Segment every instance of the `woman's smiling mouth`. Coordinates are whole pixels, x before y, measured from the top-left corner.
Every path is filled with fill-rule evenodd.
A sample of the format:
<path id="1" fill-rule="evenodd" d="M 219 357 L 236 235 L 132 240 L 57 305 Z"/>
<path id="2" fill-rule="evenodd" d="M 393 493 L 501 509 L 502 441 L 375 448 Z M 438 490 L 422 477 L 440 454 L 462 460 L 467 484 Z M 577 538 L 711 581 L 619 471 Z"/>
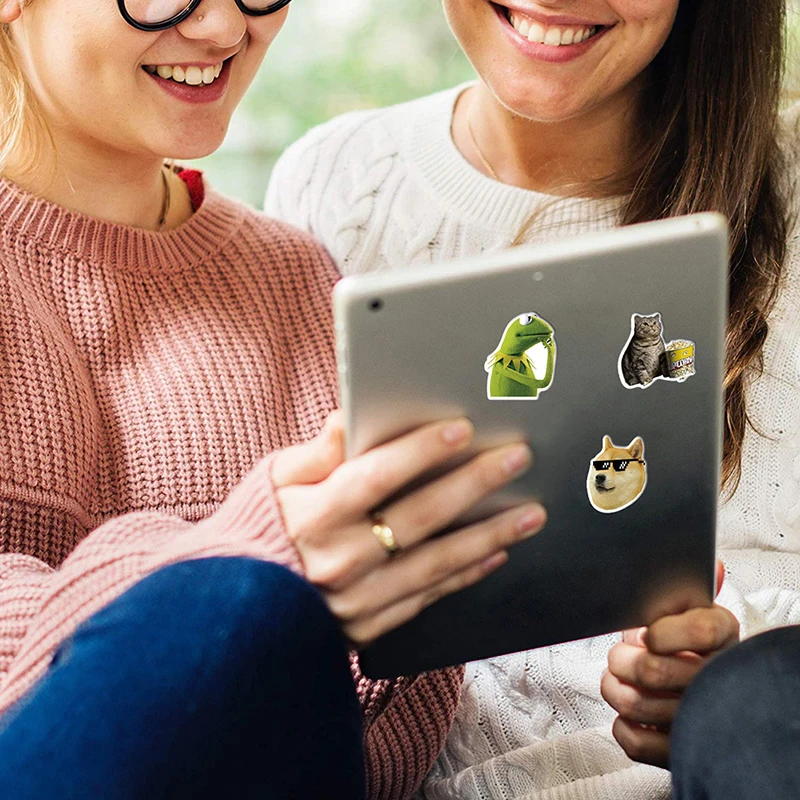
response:
<path id="1" fill-rule="evenodd" d="M 583 26 L 545 26 L 526 16 L 508 9 L 507 16 L 509 21 L 518 33 L 529 41 L 554 46 L 578 44 L 596 34 L 600 30 L 598 26 L 587 27 Z"/>
<path id="2" fill-rule="evenodd" d="M 144 65 L 144 69 L 151 74 L 155 74 L 164 79 L 170 79 L 176 82 L 196 86 L 203 84 L 209 85 L 219 77 L 223 67 L 223 62 L 215 65 L 207 66 L 202 68 L 195 65 L 184 67 L 180 65 Z"/>
<path id="3" fill-rule="evenodd" d="M 152 78 L 159 88 L 176 98 L 189 103 L 205 103 L 218 101 L 225 93 L 231 70 L 231 64 L 235 56 L 231 56 L 223 61 L 215 63 L 175 64 L 143 64 L 142 69 Z"/>
<path id="4" fill-rule="evenodd" d="M 524 11 L 495 3 L 490 3 L 514 41 L 524 46 L 524 53 L 538 60 L 551 61 L 565 61 L 577 56 L 593 45 L 595 40 L 614 27 L 615 23 L 605 24 L 561 16 L 549 18 L 533 11 Z"/>
<path id="5" fill-rule="evenodd" d="M 562 64 L 575 60 L 594 48 L 595 43 L 616 26 L 615 20 L 607 24 L 563 16 L 547 16 L 528 9 L 512 8 L 493 2 L 489 2 L 511 43 L 522 55 L 535 61 L 556 64 Z"/>

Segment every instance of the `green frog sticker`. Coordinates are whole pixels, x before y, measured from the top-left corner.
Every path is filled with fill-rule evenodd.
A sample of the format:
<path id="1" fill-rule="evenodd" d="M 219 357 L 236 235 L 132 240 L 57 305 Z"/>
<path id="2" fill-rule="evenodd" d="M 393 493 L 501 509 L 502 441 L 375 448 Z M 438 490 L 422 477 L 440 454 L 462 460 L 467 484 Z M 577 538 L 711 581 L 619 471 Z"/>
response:
<path id="1" fill-rule="evenodd" d="M 498 347 L 486 360 L 484 368 L 488 374 L 487 387 L 487 395 L 489 399 L 536 399 L 539 392 L 548 389 L 553 381 L 556 353 L 556 345 L 552 326 L 536 314 L 531 312 L 516 317 L 508 323 Z M 542 377 L 536 377 L 531 350 L 542 347 L 546 350 L 546 366 Z"/>

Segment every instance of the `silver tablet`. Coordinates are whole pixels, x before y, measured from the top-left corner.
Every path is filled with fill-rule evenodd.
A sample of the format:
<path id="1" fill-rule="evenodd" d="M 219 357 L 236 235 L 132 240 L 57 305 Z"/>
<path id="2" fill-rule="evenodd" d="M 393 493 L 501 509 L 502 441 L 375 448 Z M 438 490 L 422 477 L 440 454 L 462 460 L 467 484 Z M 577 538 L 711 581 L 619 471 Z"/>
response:
<path id="1" fill-rule="evenodd" d="M 531 443 L 536 462 L 528 473 L 472 513 L 475 517 L 533 497 L 546 505 L 549 521 L 542 533 L 513 547 L 509 563 L 478 585 L 444 599 L 362 651 L 362 669 L 372 678 L 395 676 L 647 624 L 661 615 L 712 601 L 714 585 L 715 531 L 721 451 L 729 231 L 721 215 L 702 214 L 621 228 L 566 241 L 486 255 L 461 262 L 347 278 L 338 283 L 334 296 L 341 392 L 349 455 L 355 455 L 429 421 L 466 414 L 476 426 L 475 449 L 523 438 Z"/>

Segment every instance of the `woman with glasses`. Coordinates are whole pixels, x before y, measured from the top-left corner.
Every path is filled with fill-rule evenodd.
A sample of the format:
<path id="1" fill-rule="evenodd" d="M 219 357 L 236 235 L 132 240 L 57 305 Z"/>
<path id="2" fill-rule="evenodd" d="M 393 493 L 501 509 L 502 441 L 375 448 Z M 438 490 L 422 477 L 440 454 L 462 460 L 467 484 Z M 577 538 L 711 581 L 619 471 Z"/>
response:
<path id="1" fill-rule="evenodd" d="M 572 236 L 585 231 L 705 210 L 725 212 L 732 228 L 725 433 L 719 540 L 727 574 L 717 607 L 665 618 L 647 629 L 468 664 L 459 708 L 445 748 L 423 787 L 428 800 L 669 797 L 669 773 L 628 759 L 664 766 L 670 761 L 670 727 L 685 686 L 715 651 L 737 640 L 737 618 L 744 635 L 800 621 L 800 403 L 800 264 L 786 191 L 797 168 L 785 144 L 797 137 L 790 127 L 782 146 L 778 111 L 783 61 L 784 1 L 730 0 L 442 0 L 448 23 L 477 73 L 477 81 L 392 108 L 350 113 L 315 130 L 291 147 L 275 167 L 267 195 L 267 212 L 319 237 L 344 274 L 427 265 L 479 253 Z M 623 296 L 625 287 L 608 287 Z"/>
<path id="2" fill-rule="evenodd" d="M 217 194 L 198 173 L 165 165 L 165 159 L 201 157 L 215 150 L 287 12 L 285 0 L 0 0 L 0 668 L 0 798 L 409 797 L 431 766 L 454 715 L 462 673 L 455 669 L 392 682 L 366 681 L 347 652 L 410 618 L 431 602 L 479 579 L 506 561 L 508 546 L 542 528 L 544 510 L 528 504 L 438 539 L 430 536 L 527 468 L 531 452 L 521 443 L 482 453 L 429 486 L 392 502 L 399 489 L 468 445 L 472 426 L 464 419 L 427 426 L 344 463 L 341 424 L 334 414 L 336 377 L 329 295 L 338 273 L 324 251 L 307 236 Z"/>

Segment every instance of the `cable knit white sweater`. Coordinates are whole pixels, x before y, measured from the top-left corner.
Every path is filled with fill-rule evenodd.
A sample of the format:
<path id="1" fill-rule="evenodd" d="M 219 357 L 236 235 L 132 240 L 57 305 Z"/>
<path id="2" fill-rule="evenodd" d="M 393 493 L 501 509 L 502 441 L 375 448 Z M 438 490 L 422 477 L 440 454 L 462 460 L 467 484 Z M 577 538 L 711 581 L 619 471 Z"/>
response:
<path id="1" fill-rule="evenodd" d="M 558 238 L 614 224 L 615 202 L 560 200 L 494 182 L 473 169 L 455 148 L 450 134 L 453 106 L 464 86 L 389 109 L 350 113 L 316 129 L 288 149 L 275 168 L 266 199 L 266 212 L 313 233 L 327 246 L 344 274 L 425 264 L 507 247 L 533 211 L 545 209 L 530 241 Z M 614 635 L 468 664 L 459 712 L 445 748 L 419 795 L 430 800 L 475 800 L 525 798 L 540 800 L 643 800 L 670 797 L 668 772 L 630 762 L 609 734 L 614 714 L 599 696 L 599 682 Z M 743 636 L 771 627 L 800 622 L 800 239 L 792 237 L 785 285 L 772 317 L 765 352 L 765 374 L 749 386 L 749 409 L 763 436 L 748 430 L 743 455 L 743 479 L 733 499 L 720 505 L 719 544 L 728 574 L 719 600 L 741 620 Z"/>

